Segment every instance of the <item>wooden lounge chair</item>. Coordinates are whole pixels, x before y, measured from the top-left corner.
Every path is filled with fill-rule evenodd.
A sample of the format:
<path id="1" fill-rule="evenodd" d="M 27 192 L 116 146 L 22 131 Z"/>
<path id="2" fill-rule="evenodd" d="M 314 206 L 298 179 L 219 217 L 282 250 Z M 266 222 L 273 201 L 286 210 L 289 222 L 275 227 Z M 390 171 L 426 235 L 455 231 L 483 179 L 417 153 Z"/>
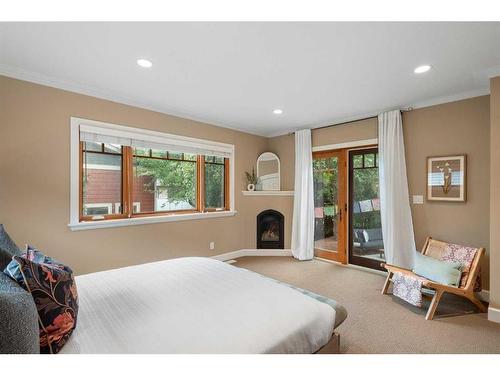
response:
<path id="1" fill-rule="evenodd" d="M 485 252 L 485 248 L 477 248 L 475 257 L 472 261 L 468 274 L 463 276 L 465 279 L 462 280 L 459 287 L 448 285 L 438 283 L 417 275 L 409 270 L 383 263 L 380 265 L 389 272 L 382 290 L 382 294 L 387 294 L 390 283 L 395 272 L 399 272 L 416 277 L 423 281 L 422 286 L 435 291 L 435 292 L 425 318 L 427 320 L 432 320 L 434 316 L 438 304 L 444 292 L 455 294 L 469 299 L 482 312 L 488 311 L 483 303 L 475 296 L 474 291 L 475 284 L 478 276 L 480 261 Z M 440 259 L 441 251 L 449 244 L 442 241 L 435 240 L 428 236 L 423 248 L 422 254 L 438 259 Z"/>

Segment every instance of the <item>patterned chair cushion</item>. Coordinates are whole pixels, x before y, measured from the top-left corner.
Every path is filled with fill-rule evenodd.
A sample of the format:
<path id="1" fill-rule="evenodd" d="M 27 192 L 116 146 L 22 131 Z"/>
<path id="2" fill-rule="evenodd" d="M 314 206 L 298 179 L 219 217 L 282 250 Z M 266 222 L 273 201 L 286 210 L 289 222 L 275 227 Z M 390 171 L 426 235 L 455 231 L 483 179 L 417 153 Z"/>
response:
<path id="1" fill-rule="evenodd" d="M 67 341 L 76 326 L 78 309 L 78 296 L 72 270 L 66 266 L 45 255 L 36 249 L 28 247 L 26 254 L 13 256 L 13 262 L 18 263 L 18 268 L 11 264 L 7 267 L 6 271 L 12 278 L 18 279 L 19 273 L 22 277 L 20 285 L 31 293 L 36 305 L 39 317 L 40 353 L 57 353 Z"/>
<path id="2" fill-rule="evenodd" d="M 475 248 L 453 244 L 447 244 L 445 249 L 441 256 L 442 261 L 453 263 L 454 262 L 460 263 L 462 266 L 462 276 L 460 282 L 460 287 L 464 288 L 469 277 L 470 268 L 478 250 Z"/>
<path id="3" fill-rule="evenodd" d="M 470 269 L 473 261 L 477 253 L 477 249 L 475 248 L 454 244 L 444 242 L 436 240 L 431 240 L 429 244 L 425 255 L 440 260 L 451 263 L 460 263 L 462 267 L 462 274 L 459 287 L 464 288 L 469 277 Z M 475 290 L 480 290 L 480 278 L 478 274 L 478 278 L 476 281 Z"/>

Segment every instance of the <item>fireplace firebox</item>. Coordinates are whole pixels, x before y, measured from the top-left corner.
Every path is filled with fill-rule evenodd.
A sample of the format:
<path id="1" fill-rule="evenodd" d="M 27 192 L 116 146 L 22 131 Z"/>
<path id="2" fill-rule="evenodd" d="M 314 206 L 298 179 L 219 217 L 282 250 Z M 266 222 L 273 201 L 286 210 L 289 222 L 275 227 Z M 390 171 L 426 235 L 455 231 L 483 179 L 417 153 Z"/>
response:
<path id="1" fill-rule="evenodd" d="M 257 215 L 257 249 L 284 249 L 284 216 L 279 212 L 275 210 L 266 210 Z"/>

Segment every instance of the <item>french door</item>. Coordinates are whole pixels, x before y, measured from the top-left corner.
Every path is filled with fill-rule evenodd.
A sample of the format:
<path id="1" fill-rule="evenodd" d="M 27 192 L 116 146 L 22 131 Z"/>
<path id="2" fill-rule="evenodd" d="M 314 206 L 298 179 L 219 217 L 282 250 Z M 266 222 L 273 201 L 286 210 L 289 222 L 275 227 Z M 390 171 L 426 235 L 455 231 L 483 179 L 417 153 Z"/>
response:
<path id="1" fill-rule="evenodd" d="M 378 148 L 373 147 L 364 149 L 352 150 L 349 151 L 349 244 L 349 263 L 375 269 L 383 270 L 379 264 L 385 262 L 380 211 L 379 191 L 378 160 Z"/>
<path id="2" fill-rule="evenodd" d="M 314 206 L 315 218 L 315 233 L 314 238 L 315 256 L 347 264 L 346 241 L 347 202 L 346 199 L 347 192 L 346 179 L 346 150 L 336 150 L 334 151 L 323 151 L 313 153 Z"/>
<path id="3" fill-rule="evenodd" d="M 314 200 L 315 226 L 314 240 L 315 256 L 343 263 L 349 263 L 375 269 L 382 269 L 379 264 L 385 261 L 380 212 L 378 166 L 378 147 L 368 147 L 361 149 L 348 149 L 314 152 L 313 157 Z"/>

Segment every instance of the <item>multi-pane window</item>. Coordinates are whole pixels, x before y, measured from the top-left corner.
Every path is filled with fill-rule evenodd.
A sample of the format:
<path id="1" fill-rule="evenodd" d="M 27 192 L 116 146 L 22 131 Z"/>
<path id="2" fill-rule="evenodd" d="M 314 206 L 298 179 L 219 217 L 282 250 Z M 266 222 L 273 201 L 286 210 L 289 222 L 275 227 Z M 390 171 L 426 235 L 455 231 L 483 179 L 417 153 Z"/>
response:
<path id="1" fill-rule="evenodd" d="M 141 213 L 150 213 L 174 211 L 194 211 L 198 210 L 197 197 L 197 156 L 193 154 L 179 153 L 143 148 L 133 148 L 133 200 L 141 203 Z"/>
<path id="2" fill-rule="evenodd" d="M 81 153 L 80 220 L 85 221 L 95 220 L 128 218 L 136 216 L 229 210 L 228 168 L 229 159 L 224 157 L 203 155 L 143 147 L 123 146 L 115 144 L 88 142 L 81 142 Z"/>
<path id="3" fill-rule="evenodd" d="M 122 211 L 123 177 L 122 178 L 123 166 L 123 160 L 122 147 L 118 145 L 89 142 L 82 142 L 82 208 L 81 213 L 83 217 L 90 217 L 114 215 L 121 215 Z"/>
<path id="4" fill-rule="evenodd" d="M 224 158 L 213 156 L 205 156 L 205 174 L 204 178 L 205 198 L 205 208 L 208 210 L 216 210 L 225 208 L 225 194 L 226 196 L 225 187 L 226 163 Z"/>
<path id="5" fill-rule="evenodd" d="M 370 152 L 372 153 L 367 153 L 353 154 L 352 161 L 353 170 L 354 169 L 359 169 L 378 168 L 378 152 Z"/>

